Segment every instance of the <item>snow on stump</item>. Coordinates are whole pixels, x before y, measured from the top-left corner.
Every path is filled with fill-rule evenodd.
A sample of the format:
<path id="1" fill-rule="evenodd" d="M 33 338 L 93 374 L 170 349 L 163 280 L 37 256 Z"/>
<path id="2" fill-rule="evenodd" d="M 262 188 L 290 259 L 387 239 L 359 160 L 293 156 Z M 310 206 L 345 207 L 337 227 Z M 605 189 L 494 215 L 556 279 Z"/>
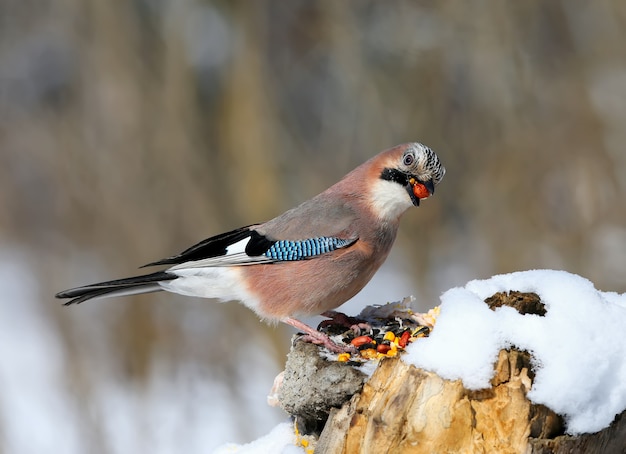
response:
<path id="1" fill-rule="evenodd" d="M 536 376 L 537 358 L 525 351 L 516 349 L 515 343 L 505 340 L 513 347 L 498 349 L 489 377 L 485 380 L 484 371 L 480 371 L 478 379 L 470 377 L 444 378 L 436 373 L 413 366 L 410 358 L 420 355 L 420 341 L 413 345 L 410 353 L 401 357 L 382 360 L 362 390 L 339 408 L 328 408 L 329 415 L 315 447 L 317 454 L 362 453 L 536 453 L 626 453 L 626 418 L 623 411 L 601 430 L 584 430 L 586 420 L 581 422 L 565 410 L 565 419 L 544 405 L 532 402 L 528 396 Z M 497 315 L 511 318 L 510 307 L 518 314 L 531 314 L 533 324 L 551 310 L 553 317 L 558 305 L 551 296 L 543 303 L 543 298 L 532 292 L 525 293 L 501 289 L 490 297 L 474 292 L 489 308 L 487 312 L 506 310 Z M 591 371 L 571 360 L 567 374 L 579 374 L 578 380 L 584 380 Z M 469 319 L 464 330 L 481 330 Z M 465 289 L 456 289 L 457 293 L 477 286 L 476 281 Z M 453 375 L 443 367 L 441 375 Z M 475 320 L 490 317 L 484 313 Z M 495 317 L 489 323 L 501 321 Z M 545 334 L 540 331 L 533 334 L 539 336 Z M 540 369 L 546 369 L 546 364 L 540 364 Z M 612 303 L 615 295 L 609 295 Z M 568 430 L 569 425 L 577 429 Z M 583 331 L 580 336 L 589 334 Z"/>

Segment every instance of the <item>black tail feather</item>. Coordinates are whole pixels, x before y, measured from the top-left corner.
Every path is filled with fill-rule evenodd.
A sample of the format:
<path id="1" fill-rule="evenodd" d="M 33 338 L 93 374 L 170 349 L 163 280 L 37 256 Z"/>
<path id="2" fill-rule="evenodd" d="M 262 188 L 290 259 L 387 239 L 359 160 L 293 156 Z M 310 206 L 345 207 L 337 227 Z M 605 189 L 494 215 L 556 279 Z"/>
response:
<path id="1" fill-rule="evenodd" d="M 161 271 L 146 275 L 98 283 L 70 289 L 58 293 L 54 296 L 60 299 L 71 298 L 71 300 L 64 303 L 64 305 L 78 304 L 90 299 L 153 292 L 161 290 L 157 282 L 172 280 L 178 278 L 174 274 Z"/>

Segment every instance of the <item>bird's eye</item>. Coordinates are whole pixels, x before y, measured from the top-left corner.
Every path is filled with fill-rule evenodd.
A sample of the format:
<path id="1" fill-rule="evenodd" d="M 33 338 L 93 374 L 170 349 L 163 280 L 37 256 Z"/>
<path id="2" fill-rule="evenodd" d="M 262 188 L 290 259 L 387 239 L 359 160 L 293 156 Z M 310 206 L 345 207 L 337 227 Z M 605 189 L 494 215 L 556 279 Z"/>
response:
<path id="1" fill-rule="evenodd" d="M 414 155 L 410 153 L 408 154 L 406 154 L 403 159 L 403 163 L 405 166 L 409 166 L 413 164 L 414 160 Z"/>

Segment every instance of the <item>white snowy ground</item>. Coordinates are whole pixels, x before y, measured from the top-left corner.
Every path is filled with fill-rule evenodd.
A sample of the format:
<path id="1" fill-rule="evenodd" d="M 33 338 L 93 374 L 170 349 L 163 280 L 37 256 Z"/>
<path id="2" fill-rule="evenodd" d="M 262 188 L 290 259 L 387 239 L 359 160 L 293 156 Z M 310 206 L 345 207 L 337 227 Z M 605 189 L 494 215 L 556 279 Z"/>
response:
<path id="1" fill-rule="evenodd" d="M 529 351 L 533 355 L 536 374 L 532 389 L 527 396 L 534 402 L 543 404 L 565 417 L 569 434 L 596 432 L 608 426 L 616 415 L 626 410 L 626 294 L 597 291 L 591 282 L 579 276 L 562 271 L 535 270 L 496 276 L 486 280 L 471 281 L 463 288 L 453 288 L 441 296 L 441 311 L 431 337 L 420 339 L 410 345 L 403 359 L 412 364 L 437 373 L 448 380 L 461 379 L 466 387 L 472 389 L 487 388 L 493 373 L 493 365 L 500 349 L 512 346 Z M 304 451 L 293 446 L 294 434 L 290 423 L 282 423 L 266 436 L 246 445 L 225 445 L 217 450 L 217 454 L 238 453 L 277 453 L 290 454 Z M 537 293 L 546 306 L 547 314 L 542 317 L 535 315 L 521 315 L 511 307 L 501 307 L 492 312 L 483 301 L 497 292 L 507 292 L 512 290 Z"/>
<path id="2" fill-rule="evenodd" d="M 298 454 L 305 453 L 304 448 L 295 446 L 296 439 L 294 431 L 293 424 L 289 422 L 285 422 L 278 425 L 268 434 L 250 443 L 241 445 L 231 443 L 223 445 L 215 450 L 212 454 Z"/>

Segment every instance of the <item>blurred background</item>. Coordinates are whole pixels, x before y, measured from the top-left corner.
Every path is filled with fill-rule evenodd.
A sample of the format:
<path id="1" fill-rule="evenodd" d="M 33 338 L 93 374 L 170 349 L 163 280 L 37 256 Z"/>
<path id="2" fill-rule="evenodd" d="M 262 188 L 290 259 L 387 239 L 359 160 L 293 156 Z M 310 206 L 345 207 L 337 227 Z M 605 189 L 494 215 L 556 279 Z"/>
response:
<path id="1" fill-rule="evenodd" d="M 437 151 L 448 171 L 435 196 L 404 217 L 394 252 L 372 284 L 351 302 L 348 311 L 414 294 L 424 311 L 438 304 L 441 292 L 472 279 L 532 268 L 561 268 L 585 276 L 603 290 L 626 292 L 626 3 L 619 1 L 502 2 L 362 1 L 269 1 L 135 0 L 119 2 L 94 0 L 0 0 L 0 453 L 171 453 L 206 453 L 225 441 L 245 442 L 266 433 L 287 415 L 265 403 L 274 376 L 282 370 L 292 329 L 265 325 L 243 306 L 161 294 L 98 301 L 65 309 L 52 295 L 68 287 L 135 274 L 137 266 L 177 253 L 201 239 L 239 226 L 266 220 L 320 192 L 377 152 L 403 142 L 420 140 Z"/>

